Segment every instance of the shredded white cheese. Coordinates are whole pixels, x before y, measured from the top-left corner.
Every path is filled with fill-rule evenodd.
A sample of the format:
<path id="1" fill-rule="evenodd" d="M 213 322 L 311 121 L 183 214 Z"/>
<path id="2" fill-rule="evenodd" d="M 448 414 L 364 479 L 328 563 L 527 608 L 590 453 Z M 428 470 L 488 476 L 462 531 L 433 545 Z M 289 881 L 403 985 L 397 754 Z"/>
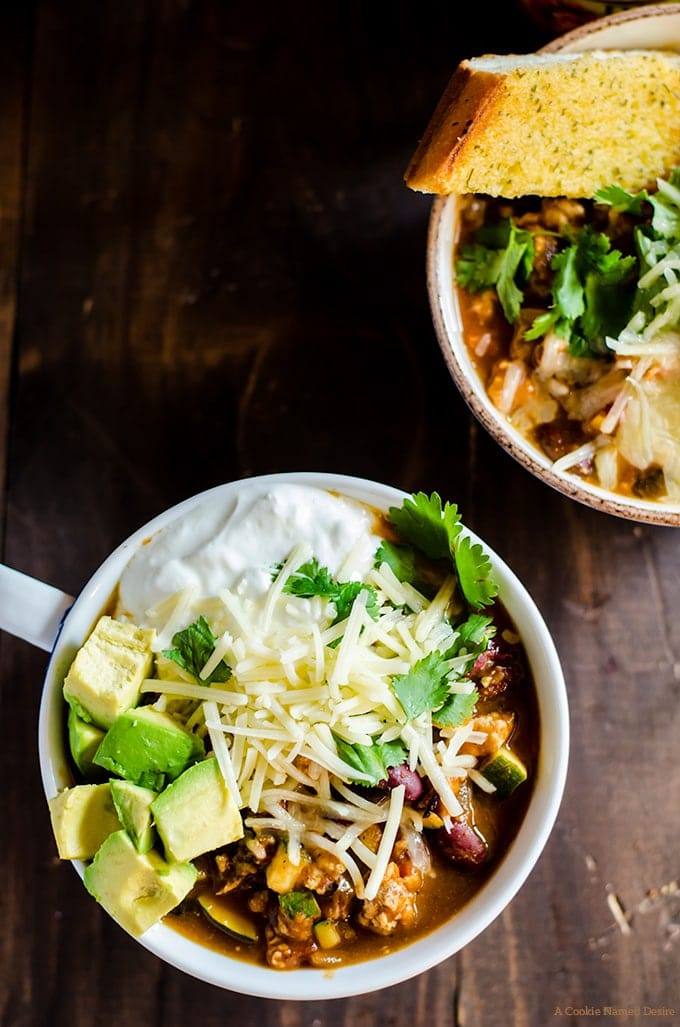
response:
<path id="1" fill-rule="evenodd" d="M 391 790 L 389 812 L 374 865 L 365 886 L 365 897 L 369 900 L 374 899 L 377 894 L 390 858 L 399 827 L 404 802 L 405 786 L 399 785 Z"/>
<path id="2" fill-rule="evenodd" d="M 594 456 L 596 449 L 594 442 L 589 442 L 566 454 L 555 461 L 552 466 L 554 471 L 558 473 L 569 470 L 573 467 L 586 460 L 590 459 Z"/>
<path id="3" fill-rule="evenodd" d="M 269 577 L 269 586 L 255 593 L 235 584 L 206 597 L 199 586 L 185 587 L 147 612 L 157 630 L 158 651 L 171 646 L 173 635 L 204 614 L 217 640 L 213 652 L 198 672 L 206 682 L 223 659 L 232 671 L 226 682 L 198 684 L 170 661 L 159 659 L 163 677 L 145 679 L 142 691 L 159 693 L 166 709 L 208 736 L 225 782 L 244 814 L 244 823 L 256 831 L 271 828 L 287 834 L 289 858 L 297 865 L 304 846 L 321 848 L 333 854 L 347 870 L 359 897 L 375 898 L 390 860 L 404 812 L 405 788 L 399 784 L 374 801 L 374 796 L 346 783 L 375 784 L 374 777 L 347 763 L 336 745 L 336 736 L 352 746 L 402 740 L 410 767 L 428 778 L 449 818 L 464 812 L 450 781 L 467 775 L 486 791 L 490 788 L 475 771 L 476 759 L 458 752 L 466 740 L 481 741 L 486 736 L 467 725 L 445 735 L 436 747 L 428 714 L 410 723 L 391 685 L 394 675 L 404 675 L 431 650 L 447 651 L 456 637 L 446 616 L 456 585 L 456 577 L 448 576 L 431 602 L 412 586 L 399 581 L 387 563 L 366 570 L 366 535 L 355 540 L 341 564 L 343 580 L 358 580 L 372 587 L 360 589 L 345 620 L 337 623 L 334 602 L 319 596 L 304 598 L 285 591 L 287 581 L 313 555 L 308 545 L 295 545 Z M 378 824 L 382 834 L 376 853 L 364 842 L 364 831 Z M 455 682 L 451 691 L 470 691 L 472 682 Z M 463 656 L 450 662 L 451 674 L 460 667 Z"/>
<path id="4" fill-rule="evenodd" d="M 228 748 L 226 744 L 219 720 L 217 705 L 214 700 L 204 702 L 203 707 L 206 725 L 208 729 L 212 745 L 224 780 L 239 808 L 242 803 L 240 792 L 233 768 Z"/>

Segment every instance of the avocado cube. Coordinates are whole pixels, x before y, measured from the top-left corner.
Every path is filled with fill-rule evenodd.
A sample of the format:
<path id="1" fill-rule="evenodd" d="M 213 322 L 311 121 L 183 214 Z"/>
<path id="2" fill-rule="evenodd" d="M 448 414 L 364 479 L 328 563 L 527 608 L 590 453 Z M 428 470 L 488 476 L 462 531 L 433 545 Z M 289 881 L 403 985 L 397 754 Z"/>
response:
<path id="1" fill-rule="evenodd" d="M 139 628 L 133 624 L 118 621 L 108 616 L 102 616 L 85 643 L 77 653 L 64 681 L 63 690 L 64 697 L 80 717 L 106 729 L 111 727 L 118 715 L 138 702 L 142 683 L 151 671 L 153 659 L 152 644 L 155 637 L 155 630 Z"/>
<path id="2" fill-rule="evenodd" d="M 112 832 L 120 830 L 121 825 L 115 809 L 109 783 L 84 784 L 65 789 L 48 801 L 50 816 L 59 856 L 63 859 L 91 859 L 102 843 Z"/>
<path id="3" fill-rule="evenodd" d="M 119 716 L 104 737 L 94 757 L 95 764 L 140 786 L 160 791 L 168 780 L 175 780 L 189 764 L 203 757 L 205 752 L 202 740 L 189 732 L 168 714 L 149 707 L 138 707 L 126 711 Z"/>
<path id="4" fill-rule="evenodd" d="M 197 869 L 190 863 L 168 863 L 155 851 L 139 853 L 125 830 L 119 830 L 110 835 L 99 848 L 92 862 L 84 870 L 84 882 L 87 890 L 122 927 L 135 937 L 141 935 L 180 903 L 192 888 L 197 878 Z"/>
<path id="5" fill-rule="evenodd" d="M 70 751 L 73 759 L 79 771 L 86 777 L 102 776 L 102 770 L 94 765 L 93 758 L 106 732 L 94 724 L 86 721 L 79 717 L 73 708 L 69 706 L 67 725 Z"/>
<path id="6" fill-rule="evenodd" d="M 190 767 L 162 792 L 152 803 L 152 811 L 158 833 L 163 843 L 166 856 L 175 860 L 189 860 L 203 853 L 211 851 L 243 837 L 243 825 L 241 816 L 232 794 L 224 780 L 216 758 L 210 757 Z"/>
<path id="7" fill-rule="evenodd" d="M 128 780 L 111 779 L 110 785 L 113 801 L 121 824 L 130 836 L 138 852 L 148 852 L 153 846 L 155 835 L 152 824 L 151 805 L 158 793 L 150 789 L 139 786 Z"/>

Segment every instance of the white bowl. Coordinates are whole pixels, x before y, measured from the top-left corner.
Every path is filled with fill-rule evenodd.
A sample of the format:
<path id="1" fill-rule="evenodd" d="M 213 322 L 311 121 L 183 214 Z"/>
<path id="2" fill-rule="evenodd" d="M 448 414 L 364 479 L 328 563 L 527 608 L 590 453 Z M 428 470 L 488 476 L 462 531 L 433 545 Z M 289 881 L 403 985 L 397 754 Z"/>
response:
<path id="1" fill-rule="evenodd" d="M 480 934 L 503 911 L 525 880 L 540 855 L 555 821 L 564 788 L 568 756 L 569 726 L 565 684 L 557 652 L 547 628 L 533 600 L 508 566 L 484 543 L 500 584 L 500 595 L 523 640 L 537 689 L 541 738 L 536 782 L 525 818 L 505 858 L 477 895 L 444 926 L 394 954 L 331 971 L 312 969 L 278 971 L 231 958 L 195 943 L 160 922 L 138 939 L 145 948 L 168 963 L 194 977 L 235 992 L 267 998 L 301 1000 L 337 998 L 374 991 L 401 982 L 443 961 Z M 316 473 L 273 474 L 226 484 L 198 495 L 166 511 L 136 532 L 113 552 L 84 587 L 64 621 L 47 668 L 42 697 L 39 722 L 40 765 L 45 794 L 48 799 L 72 783 L 64 726 L 63 679 L 77 649 L 81 646 L 114 589 L 128 560 L 145 539 L 176 517 L 215 495 L 237 493 L 242 484 L 298 483 L 333 490 L 382 509 L 401 504 L 406 494 L 390 486 L 347 476 Z M 82 878 L 84 864 L 74 860 L 74 867 Z"/>
<path id="2" fill-rule="evenodd" d="M 578 501 L 607 513 L 642 522 L 680 526 L 680 503 L 664 503 L 623 496 L 584 481 L 568 471 L 555 471 L 551 460 L 519 432 L 491 402 L 463 339 L 461 316 L 452 274 L 452 256 L 458 216 L 458 197 L 437 197 L 432 204 L 427 245 L 427 282 L 434 327 L 449 371 L 464 399 L 483 426 L 525 468 L 552 487 Z M 576 51 L 599 48 L 663 48 L 680 50 L 680 3 L 652 5 L 620 13 L 588 23 L 552 41 L 543 51 Z"/>

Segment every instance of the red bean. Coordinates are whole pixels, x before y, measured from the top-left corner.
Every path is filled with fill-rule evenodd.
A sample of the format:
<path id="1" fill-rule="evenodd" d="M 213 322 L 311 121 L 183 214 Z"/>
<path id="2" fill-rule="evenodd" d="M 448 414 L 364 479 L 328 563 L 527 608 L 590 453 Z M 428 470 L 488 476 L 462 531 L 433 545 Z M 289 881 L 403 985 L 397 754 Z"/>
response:
<path id="1" fill-rule="evenodd" d="M 484 862 L 488 855 L 488 846 L 485 840 L 464 820 L 453 819 L 448 827 L 444 826 L 437 831 L 438 842 L 442 850 L 451 860 L 472 865 L 478 865 Z"/>
<path id="2" fill-rule="evenodd" d="M 470 676 L 478 685 L 482 698 L 490 698 L 500 695 L 509 687 L 520 685 L 525 677 L 520 644 L 509 644 L 502 636 L 498 634 L 490 639 L 488 647 L 476 660 L 470 672 Z"/>
<path id="3" fill-rule="evenodd" d="M 423 789 L 423 785 L 422 780 L 416 771 L 410 770 L 409 765 L 405 763 L 400 765 L 388 768 L 388 775 L 386 781 L 380 784 L 389 790 L 402 784 L 405 786 L 405 791 L 404 796 L 406 800 L 413 801 L 417 799 L 422 795 Z"/>

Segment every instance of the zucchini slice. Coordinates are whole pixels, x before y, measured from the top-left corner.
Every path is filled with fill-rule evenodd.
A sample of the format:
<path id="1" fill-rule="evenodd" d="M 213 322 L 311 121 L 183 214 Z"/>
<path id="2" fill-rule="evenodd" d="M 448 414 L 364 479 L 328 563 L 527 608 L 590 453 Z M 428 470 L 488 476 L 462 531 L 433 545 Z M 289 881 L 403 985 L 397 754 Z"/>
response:
<path id="1" fill-rule="evenodd" d="M 246 944 L 255 944 L 258 940 L 258 932 L 254 921 L 240 911 L 224 896 L 202 893 L 197 900 L 200 909 L 211 923 L 235 939 Z"/>
<path id="2" fill-rule="evenodd" d="M 506 747 L 504 745 L 482 765 L 480 770 L 484 777 L 496 787 L 496 793 L 499 798 L 508 797 L 521 784 L 527 780 L 528 773 L 523 761 Z"/>

